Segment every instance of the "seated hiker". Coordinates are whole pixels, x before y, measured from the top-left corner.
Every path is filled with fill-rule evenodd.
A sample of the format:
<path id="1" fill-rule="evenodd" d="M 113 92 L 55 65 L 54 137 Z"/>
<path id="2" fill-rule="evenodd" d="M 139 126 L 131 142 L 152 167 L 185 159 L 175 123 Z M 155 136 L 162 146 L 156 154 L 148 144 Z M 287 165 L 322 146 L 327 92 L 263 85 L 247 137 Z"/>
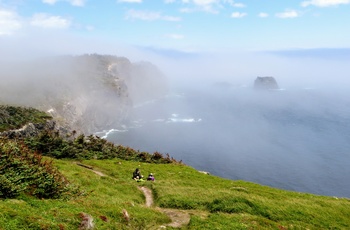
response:
<path id="1" fill-rule="evenodd" d="M 143 177 L 139 169 L 137 167 L 136 169 L 133 173 L 133 175 L 132 179 L 137 180 L 139 180 L 143 178 Z"/>
<path id="2" fill-rule="evenodd" d="M 155 179 L 153 175 L 153 172 L 152 174 L 151 172 L 147 178 L 148 181 L 154 181 Z"/>

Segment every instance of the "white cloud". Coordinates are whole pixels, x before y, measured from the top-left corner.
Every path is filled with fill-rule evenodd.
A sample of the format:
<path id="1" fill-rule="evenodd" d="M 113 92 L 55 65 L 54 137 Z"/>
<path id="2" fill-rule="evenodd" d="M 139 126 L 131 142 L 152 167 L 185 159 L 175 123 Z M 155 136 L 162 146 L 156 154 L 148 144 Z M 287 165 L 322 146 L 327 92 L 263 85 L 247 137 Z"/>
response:
<path id="1" fill-rule="evenodd" d="M 176 2 L 176 0 L 164 0 L 164 3 L 172 3 Z"/>
<path id="2" fill-rule="evenodd" d="M 223 9 L 227 6 L 239 8 L 243 8 L 247 6 L 246 5 L 242 3 L 236 2 L 233 0 L 177 0 L 183 3 L 188 5 L 188 8 L 187 6 L 181 9 L 180 11 L 184 13 L 189 13 L 198 11 L 202 11 L 210 13 L 217 14 Z M 176 2 L 176 0 L 163 0 L 167 3 L 171 3 Z"/>
<path id="3" fill-rule="evenodd" d="M 63 0 L 69 2 L 71 5 L 76 6 L 83 6 L 85 5 L 85 1 L 87 0 Z M 62 0 L 42 0 L 42 2 L 48 4 L 53 5 L 57 3 L 59 1 L 64 1 Z"/>
<path id="4" fill-rule="evenodd" d="M 237 12 L 233 12 L 231 15 L 232 18 L 241 18 L 246 16 L 247 14 L 248 13 Z"/>
<path id="5" fill-rule="evenodd" d="M 134 3 L 142 3 L 143 0 L 118 0 L 118 2 Z"/>
<path id="6" fill-rule="evenodd" d="M 165 35 L 168 39 L 169 38 L 177 40 L 184 39 L 184 35 L 178 34 L 167 34 Z"/>
<path id="7" fill-rule="evenodd" d="M 125 18 L 129 20 L 135 19 L 147 21 L 163 20 L 166 21 L 181 21 L 181 18 L 177 17 L 169 16 L 165 16 L 163 15 L 159 12 L 150 11 L 136 10 L 130 9 L 126 14 Z"/>
<path id="8" fill-rule="evenodd" d="M 177 21 L 181 21 L 181 18 L 180 17 L 168 16 L 161 16 L 161 19 L 167 21 L 175 21 L 173 22 Z"/>
<path id="9" fill-rule="evenodd" d="M 159 20 L 161 16 L 162 15 L 158 12 L 145 11 L 137 10 L 132 10 L 134 9 L 130 10 L 126 13 L 126 19 L 137 19 L 146 21 L 150 21 Z"/>
<path id="10" fill-rule="evenodd" d="M 193 0 L 193 3 L 197 5 L 208 5 L 220 2 L 221 1 L 215 0 Z"/>
<path id="11" fill-rule="evenodd" d="M 85 1 L 87 0 L 69 0 L 70 4 L 74 6 L 84 6 L 85 5 Z"/>
<path id="12" fill-rule="evenodd" d="M 310 5 L 316 6 L 319 7 L 323 7 L 336 6 L 342 4 L 349 4 L 350 2 L 350 0 L 312 0 L 308 1 L 303 1 L 301 4 L 301 6 L 306 7 Z"/>
<path id="13" fill-rule="evenodd" d="M 233 3 L 232 5 L 233 7 L 242 8 L 246 7 L 246 5 L 242 3 Z"/>
<path id="14" fill-rule="evenodd" d="M 63 18 L 60 16 L 52 16 L 42 13 L 38 13 L 40 14 L 35 14 L 32 18 L 30 22 L 30 25 L 43 28 L 55 28 L 62 29 L 67 28 L 69 27 L 71 23 L 70 20 Z"/>
<path id="15" fill-rule="evenodd" d="M 22 25 L 16 13 L 11 11 L 4 10 L 0 10 L 0 36 L 3 35 L 10 35 L 14 33 L 14 32 L 22 27 Z"/>
<path id="16" fill-rule="evenodd" d="M 281 18 L 294 18 L 299 17 L 299 13 L 297 11 L 293 10 L 287 10 L 284 12 L 278 13 L 277 12 L 276 17 Z"/>
<path id="17" fill-rule="evenodd" d="M 269 14 L 262 12 L 258 14 L 258 17 L 264 18 L 269 17 Z"/>
<path id="18" fill-rule="evenodd" d="M 227 3 L 228 1 L 231 2 L 230 0 L 182 0 L 182 3 L 189 4 L 189 5 L 192 4 L 193 6 L 183 8 L 183 9 L 179 10 L 184 13 L 188 13 L 198 11 L 202 11 L 215 14 L 219 13 L 218 8 L 222 8 L 222 4 L 220 3 Z"/>
<path id="19" fill-rule="evenodd" d="M 42 2 L 48 4 L 52 5 L 56 3 L 58 0 L 42 0 Z"/>

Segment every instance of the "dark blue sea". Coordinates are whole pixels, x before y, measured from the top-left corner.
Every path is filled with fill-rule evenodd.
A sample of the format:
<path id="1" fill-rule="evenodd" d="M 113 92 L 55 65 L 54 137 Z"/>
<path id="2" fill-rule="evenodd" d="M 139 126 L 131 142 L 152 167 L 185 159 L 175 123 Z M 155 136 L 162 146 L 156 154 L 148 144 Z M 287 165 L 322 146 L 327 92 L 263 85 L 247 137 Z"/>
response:
<path id="1" fill-rule="evenodd" d="M 333 90 L 306 88 L 269 91 L 257 91 L 248 87 L 219 87 L 214 86 L 200 89 L 179 89 L 173 90 L 163 98 L 134 105 L 133 109 L 130 114 L 130 121 L 122 126 L 110 131 L 106 138 L 112 142 L 132 147 L 141 151 L 168 153 L 173 157 L 199 170 L 203 170 L 218 176 L 235 180 L 244 180 L 283 189 L 329 196 L 350 197 L 350 100 L 346 93 Z"/>

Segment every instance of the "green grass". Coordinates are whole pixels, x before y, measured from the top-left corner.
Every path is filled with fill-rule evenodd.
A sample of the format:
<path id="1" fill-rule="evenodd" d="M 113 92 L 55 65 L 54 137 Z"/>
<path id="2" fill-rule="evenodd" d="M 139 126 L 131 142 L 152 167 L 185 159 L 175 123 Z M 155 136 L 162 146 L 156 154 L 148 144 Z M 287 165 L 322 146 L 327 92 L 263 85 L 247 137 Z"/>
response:
<path id="1" fill-rule="evenodd" d="M 77 229 L 81 220 L 78 213 L 84 212 L 93 216 L 96 229 L 156 229 L 160 226 L 169 223 L 170 219 L 154 207 L 150 208 L 145 207 L 143 194 L 137 187 L 143 185 L 152 189 L 156 199 L 155 206 L 188 210 L 191 215 L 191 220 L 188 226 L 182 229 L 350 229 L 350 200 L 343 198 L 337 198 L 285 191 L 242 181 L 233 181 L 199 173 L 191 167 L 175 164 L 152 164 L 114 159 L 112 160 L 86 160 L 81 163 L 92 166 L 108 176 L 102 178 L 90 170 L 77 165 L 72 160 L 54 160 L 55 164 L 62 173 L 74 184 L 80 186 L 83 195 L 69 201 L 59 200 L 41 200 L 26 196 L 22 196 L 16 199 L 10 199 L 0 200 L 0 229 L 61 229 Z M 137 166 L 146 177 L 149 172 L 155 173 L 156 182 L 137 182 L 131 179 L 132 172 Z M 127 210 L 131 218 L 128 224 L 124 219 L 122 213 L 123 208 Z M 107 217 L 107 222 L 103 221 L 100 217 Z"/>
<path id="2" fill-rule="evenodd" d="M 77 229 L 81 221 L 79 213 L 84 212 L 93 216 L 97 229 L 147 229 L 153 226 L 158 226 L 169 221 L 168 217 L 158 211 L 144 207 L 144 199 L 143 195 L 137 188 L 137 182 L 130 179 L 130 175 L 128 178 L 120 177 L 100 177 L 88 169 L 78 166 L 71 161 L 60 160 L 55 162 L 58 167 L 66 176 L 71 182 L 79 186 L 84 195 L 68 201 L 60 200 L 40 200 L 25 196 L 15 199 L 8 199 L 0 201 L 0 229 L 59 229 L 60 225 L 67 229 Z M 131 217 L 130 223 L 126 223 L 122 215 L 123 208 L 127 210 Z M 107 222 L 103 221 L 100 217 L 107 217 Z"/>

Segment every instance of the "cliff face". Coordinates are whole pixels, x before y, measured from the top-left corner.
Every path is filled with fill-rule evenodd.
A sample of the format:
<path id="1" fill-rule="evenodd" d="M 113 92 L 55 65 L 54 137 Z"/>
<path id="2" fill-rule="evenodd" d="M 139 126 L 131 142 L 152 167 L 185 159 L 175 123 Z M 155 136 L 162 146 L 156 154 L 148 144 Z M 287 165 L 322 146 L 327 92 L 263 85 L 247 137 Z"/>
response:
<path id="1" fill-rule="evenodd" d="M 160 96 L 166 92 L 166 83 L 165 78 L 157 68 L 149 63 L 131 63 L 127 58 L 105 55 L 96 55 L 68 56 L 52 58 L 38 61 L 34 63 L 19 65 L 20 69 L 13 69 L 0 75 L 2 79 L 7 79 L 1 84 L 0 103 L 34 107 L 47 112 L 52 115 L 59 124 L 86 134 L 90 134 L 94 132 L 117 127 L 127 120 L 128 113 L 133 103 Z"/>

